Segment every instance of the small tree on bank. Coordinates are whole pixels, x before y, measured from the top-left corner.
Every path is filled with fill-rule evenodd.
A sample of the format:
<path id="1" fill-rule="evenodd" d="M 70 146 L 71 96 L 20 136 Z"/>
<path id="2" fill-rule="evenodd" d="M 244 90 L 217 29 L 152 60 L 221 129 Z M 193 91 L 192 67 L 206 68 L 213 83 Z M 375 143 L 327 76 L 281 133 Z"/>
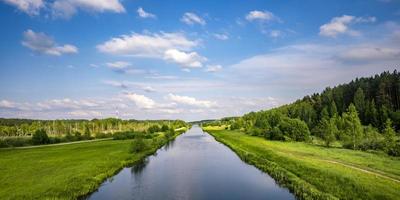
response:
<path id="1" fill-rule="evenodd" d="M 51 143 L 50 142 L 50 140 L 45 130 L 43 129 L 38 129 L 40 130 L 36 130 L 32 137 L 32 141 L 34 145 L 45 144 Z"/>

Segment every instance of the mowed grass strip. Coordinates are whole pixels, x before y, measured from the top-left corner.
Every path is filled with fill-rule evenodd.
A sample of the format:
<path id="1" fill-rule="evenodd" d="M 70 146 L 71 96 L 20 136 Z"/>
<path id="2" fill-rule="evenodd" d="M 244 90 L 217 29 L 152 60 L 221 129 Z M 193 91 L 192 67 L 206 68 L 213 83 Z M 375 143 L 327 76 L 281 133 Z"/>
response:
<path id="1" fill-rule="evenodd" d="M 304 143 L 294 142 L 289 142 L 269 141 L 259 137 L 250 136 L 238 131 L 217 130 L 207 130 L 218 140 L 227 145 L 238 153 L 245 152 L 244 154 L 254 155 L 245 157 L 249 163 L 253 164 L 265 171 L 273 172 L 274 166 L 266 163 L 271 162 L 283 169 L 308 183 L 314 188 L 323 193 L 329 194 L 340 199 L 399 199 L 400 195 L 400 183 L 396 181 L 400 174 L 400 160 L 389 156 L 344 149 L 330 148 L 321 147 Z M 301 195 L 301 191 L 293 191 L 299 198 L 307 198 L 307 195 Z M 278 182 L 283 182 L 288 181 L 288 177 L 273 177 L 279 179 Z M 371 173 L 365 173 L 364 169 L 387 177 L 387 178 Z M 297 185 L 291 189 L 296 190 L 305 189 Z M 358 168 L 353 168 L 349 166 L 355 166 Z"/>
<path id="2" fill-rule="evenodd" d="M 156 147 L 140 153 L 135 154 L 128 151 L 133 140 L 111 140 L 107 141 L 100 141 L 85 143 L 27 149 L 14 149 L 0 150 L 0 199 L 74 199 L 95 190 L 106 178 L 111 176 L 124 166 L 134 163 L 138 161 L 156 150 Z"/>

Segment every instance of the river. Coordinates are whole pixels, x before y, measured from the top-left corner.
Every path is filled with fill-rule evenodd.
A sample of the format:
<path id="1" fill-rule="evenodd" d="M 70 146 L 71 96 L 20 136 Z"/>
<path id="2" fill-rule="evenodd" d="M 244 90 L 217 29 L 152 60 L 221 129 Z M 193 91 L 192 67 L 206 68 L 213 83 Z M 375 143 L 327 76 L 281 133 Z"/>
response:
<path id="1" fill-rule="evenodd" d="M 217 141 L 207 133 L 203 132 L 198 126 L 194 126 L 189 131 L 181 135 L 162 148 L 158 150 L 156 154 L 149 157 L 141 164 L 130 167 L 124 168 L 117 174 L 103 183 L 98 190 L 87 198 L 91 200 L 129 199 L 159 200 L 179 200 L 216 199 L 220 200 L 227 199 L 243 199 L 247 200 L 266 199 L 296 199 L 287 189 L 279 187 L 273 179 L 267 174 L 262 172 L 256 168 L 243 162 L 236 154 L 227 147 Z"/>

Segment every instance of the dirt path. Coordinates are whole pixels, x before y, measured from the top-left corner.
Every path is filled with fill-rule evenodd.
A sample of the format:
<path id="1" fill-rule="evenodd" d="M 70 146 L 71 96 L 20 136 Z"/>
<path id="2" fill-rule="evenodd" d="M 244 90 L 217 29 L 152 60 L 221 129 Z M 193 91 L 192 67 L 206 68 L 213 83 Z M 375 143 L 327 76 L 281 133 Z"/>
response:
<path id="1" fill-rule="evenodd" d="M 60 146 L 74 144 L 84 143 L 95 142 L 108 140 L 112 140 L 112 138 L 106 138 L 102 139 L 86 140 L 70 142 L 62 143 L 53 144 L 43 145 L 23 146 L 25 147 L 17 147 L 1 148 L 4 149 L 24 149 L 39 148 L 43 147 Z"/>
<path id="2" fill-rule="evenodd" d="M 340 165 L 354 169 L 362 172 L 374 175 L 391 180 L 395 182 L 396 182 L 400 183 L 400 180 L 384 175 L 382 171 L 381 173 L 376 172 L 361 168 L 347 164 L 341 162 L 330 160 L 320 160 L 323 161 L 331 163 Z"/>

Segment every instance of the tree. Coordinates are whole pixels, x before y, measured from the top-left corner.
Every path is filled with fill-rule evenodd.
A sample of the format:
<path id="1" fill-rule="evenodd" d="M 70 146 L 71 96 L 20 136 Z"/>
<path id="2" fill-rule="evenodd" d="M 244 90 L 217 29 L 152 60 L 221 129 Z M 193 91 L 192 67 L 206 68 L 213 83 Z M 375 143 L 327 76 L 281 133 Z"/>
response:
<path id="1" fill-rule="evenodd" d="M 374 126 L 375 127 L 379 126 L 378 125 L 378 119 L 377 121 L 378 114 L 375 103 L 374 99 L 371 99 L 373 100 L 367 102 L 366 106 L 365 117 L 365 122 Z"/>
<path id="2" fill-rule="evenodd" d="M 163 126 L 162 124 L 161 131 L 161 132 L 165 132 L 169 130 L 169 127 L 168 126 L 164 124 Z"/>
<path id="3" fill-rule="evenodd" d="M 321 122 L 322 133 L 321 133 L 322 138 L 324 141 L 326 146 L 329 147 L 331 143 L 335 141 L 336 139 L 336 135 L 338 132 L 338 130 L 336 124 L 336 120 L 333 118 L 329 118 L 331 119 L 322 119 Z"/>
<path id="4" fill-rule="evenodd" d="M 45 130 L 43 129 L 40 129 L 36 130 L 32 137 L 32 140 L 33 144 L 37 145 L 42 144 L 46 144 L 50 143 L 50 140 Z"/>
<path id="5" fill-rule="evenodd" d="M 143 138 L 144 137 L 138 137 L 134 139 L 131 146 L 131 152 L 137 153 L 143 151 L 147 148 L 147 146 Z"/>
<path id="6" fill-rule="evenodd" d="M 384 147 L 385 151 L 389 153 L 393 150 L 396 145 L 396 139 L 395 132 L 392 126 L 392 121 L 390 119 L 386 119 L 388 120 L 385 123 L 385 129 L 383 131 L 384 139 L 385 137 L 384 143 Z"/>
<path id="7" fill-rule="evenodd" d="M 350 144 L 352 149 L 356 149 L 359 143 L 362 136 L 362 131 L 363 131 L 362 127 L 356 108 L 354 104 L 350 104 L 350 105 L 347 112 L 343 114 L 344 131 L 345 131 L 347 138 L 347 143 Z"/>
<path id="8" fill-rule="evenodd" d="M 85 126 L 85 130 L 84 135 L 86 139 L 89 139 L 91 135 L 90 130 L 88 126 Z"/>
<path id="9" fill-rule="evenodd" d="M 333 101 L 331 102 L 330 111 L 330 116 L 333 117 L 338 114 L 337 107 L 335 101 Z"/>
<path id="10" fill-rule="evenodd" d="M 359 114 L 361 119 L 364 119 L 365 107 L 365 98 L 364 91 L 360 88 L 358 88 L 354 96 L 354 100 L 353 101 L 356 108 Z"/>
<path id="11" fill-rule="evenodd" d="M 296 141 L 305 141 L 309 140 L 310 134 L 309 128 L 305 122 L 299 119 L 293 119 L 286 117 L 285 117 L 280 124 L 279 127 L 283 134 Z"/>

